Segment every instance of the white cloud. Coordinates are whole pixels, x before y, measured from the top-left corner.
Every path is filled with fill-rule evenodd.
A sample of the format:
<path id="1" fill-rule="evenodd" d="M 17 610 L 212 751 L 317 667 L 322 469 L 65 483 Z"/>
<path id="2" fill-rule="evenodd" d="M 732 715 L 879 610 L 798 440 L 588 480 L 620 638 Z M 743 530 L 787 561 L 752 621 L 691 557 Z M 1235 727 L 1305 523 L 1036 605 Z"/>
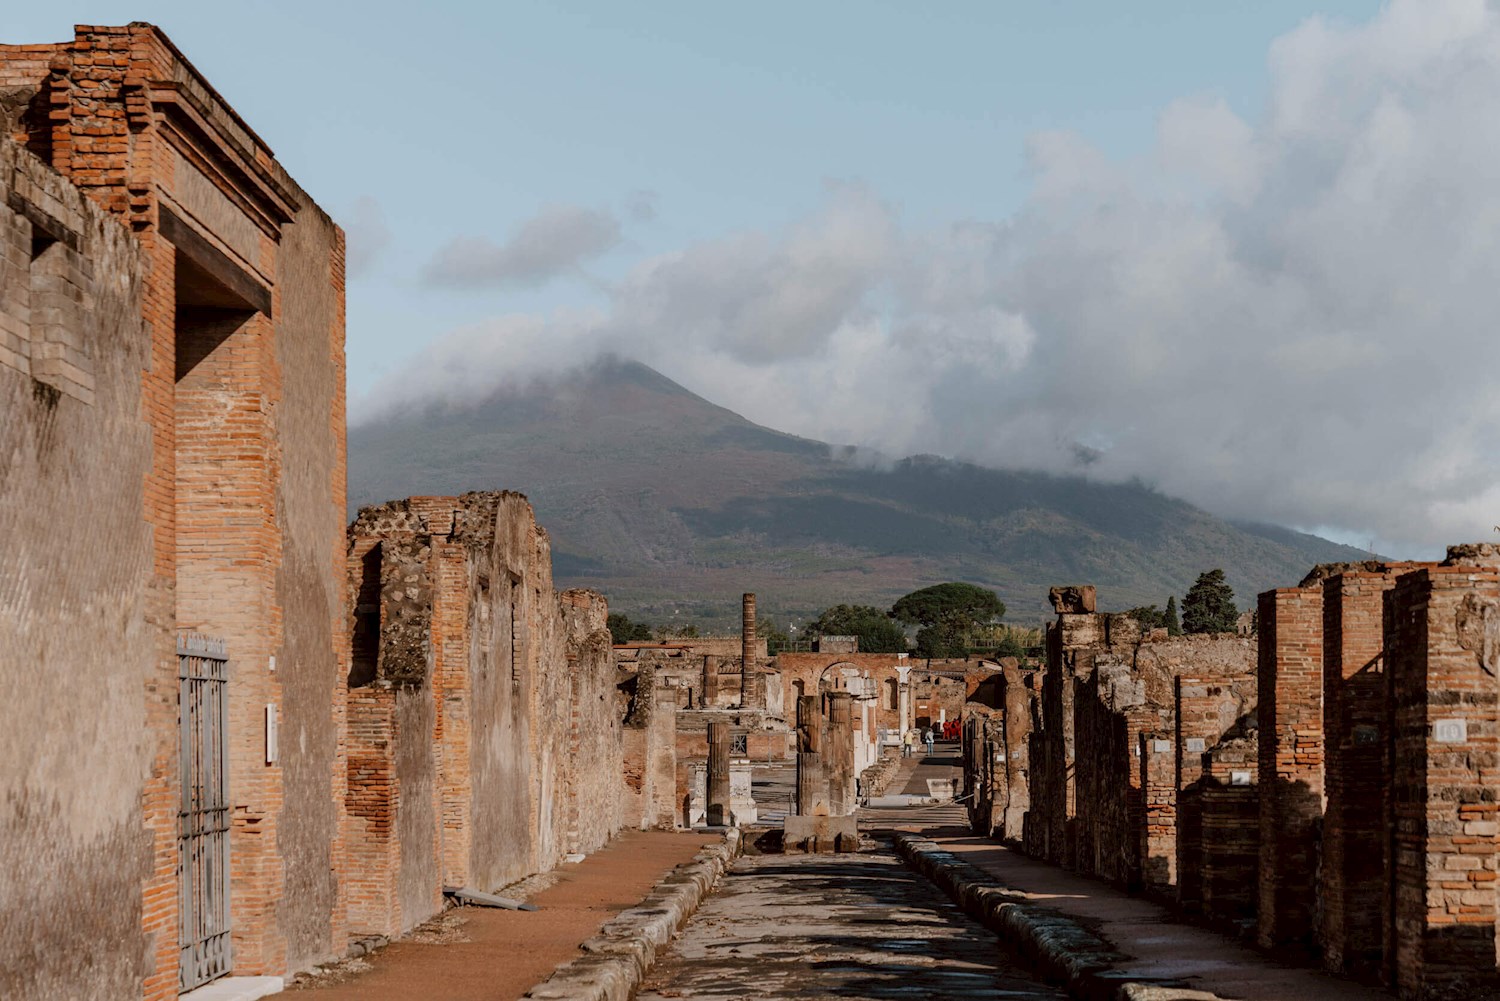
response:
<path id="1" fill-rule="evenodd" d="M 442 248 L 424 270 L 424 276 L 431 284 L 470 288 L 491 287 L 537 287 L 559 277 L 577 273 L 581 265 L 613 249 L 621 241 L 621 226 L 610 212 L 574 206 L 550 206 L 522 224 L 504 245 L 479 237 L 459 237 Z"/>
<path id="2" fill-rule="evenodd" d="M 1162 110 L 1155 150 L 1136 161 L 1115 161 L 1075 134 L 1038 134 L 1028 149 L 1034 181 L 1028 201 L 1012 218 L 939 228 L 905 226 L 893 208 L 859 187 L 834 187 L 821 210 L 783 233 L 741 232 L 641 263 L 614 291 L 609 310 L 586 318 L 506 319 L 452 341 L 490 352 L 485 373 L 609 349 L 654 364 L 715 401 L 777 428 L 894 453 L 936 451 L 1000 465 L 1077 470 L 1079 443 L 1100 450 L 1089 476 L 1145 479 L 1221 514 L 1338 531 L 1404 555 L 1487 534 L 1500 520 L 1500 336 L 1500 114 L 1500 15 L 1479 0 L 1396 0 L 1367 24 L 1346 27 L 1314 19 L 1276 42 L 1269 55 L 1271 93 L 1264 119 L 1248 123 L 1217 99 L 1188 96 Z M 449 384 L 416 378 L 409 392 L 451 395 Z M 463 380 L 482 393 L 481 361 L 463 360 Z"/>

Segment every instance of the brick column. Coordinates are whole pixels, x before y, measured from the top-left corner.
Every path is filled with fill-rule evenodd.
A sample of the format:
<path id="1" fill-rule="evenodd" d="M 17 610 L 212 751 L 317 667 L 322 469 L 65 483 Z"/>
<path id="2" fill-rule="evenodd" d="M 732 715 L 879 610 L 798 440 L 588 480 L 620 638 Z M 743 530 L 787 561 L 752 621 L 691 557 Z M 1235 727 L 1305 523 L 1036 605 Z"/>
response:
<path id="1" fill-rule="evenodd" d="M 1386 598 L 1386 630 L 1392 746 L 1391 792 L 1387 809 L 1392 847 L 1392 903 L 1386 933 L 1388 970 L 1400 995 L 1408 998 L 1491 997 L 1496 990 L 1497 787 L 1500 783 L 1500 734 L 1497 730 L 1497 674 L 1500 670 L 1500 576 L 1492 567 L 1444 566 L 1418 570 L 1401 577 Z"/>
<path id="2" fill-rule="evenodd" d="M 1323 807 L 1322 661 L 1322 589 L 1283 588 L 1259 595 L 1259 697 L 1260 853 L 1257 940 L 1262 947 L 1311 947 L 1316 886 L 1314 880 L 1317 826 Z"/>
<path id="3" fill-rule="evenodd" d="M 756 653 L 757 644 L 756 629 L 756 596 L 752 593 L 745 593 L 742 598 L 741 704 L 748 708 L 761 708 L 765 707 L 764 684 L 758 682 L 757 673 L 758 667 Z"/>
<path id="4" fill-rule="evenodd" d="M 1385 897 L 1388 838 L 1385 826 L 1387 719 L 1382 598 L 1394 584 L 1396 572 L 1349 571 L 1323 582 L 1325 779 L 1326 805 L 1322 838 L 1319 897 L 1321 919 L 1319 933 L 1324 967 L 1336 972 L 1374 973 L 1379 969 L 1382 946 L 1382 907 Z"/>

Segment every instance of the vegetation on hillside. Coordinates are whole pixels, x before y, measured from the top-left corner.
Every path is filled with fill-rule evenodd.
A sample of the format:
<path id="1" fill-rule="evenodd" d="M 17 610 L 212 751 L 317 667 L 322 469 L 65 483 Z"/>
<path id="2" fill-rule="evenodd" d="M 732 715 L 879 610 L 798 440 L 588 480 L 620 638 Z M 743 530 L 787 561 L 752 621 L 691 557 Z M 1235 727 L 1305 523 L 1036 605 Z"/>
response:
<path id="1" fill-rule="evenodd" d="M 889 611 L 892 618 L 908 625 L 919 626 L 916 636 L 916 651 L 921 656 L 931 658 L 967 656 L 970 636 L 979 627 L 999 622 L 1005 613 L 1005 607 L 993 590 L 962 582 L 949 582 L 913 591 L 897 600 Z"/>

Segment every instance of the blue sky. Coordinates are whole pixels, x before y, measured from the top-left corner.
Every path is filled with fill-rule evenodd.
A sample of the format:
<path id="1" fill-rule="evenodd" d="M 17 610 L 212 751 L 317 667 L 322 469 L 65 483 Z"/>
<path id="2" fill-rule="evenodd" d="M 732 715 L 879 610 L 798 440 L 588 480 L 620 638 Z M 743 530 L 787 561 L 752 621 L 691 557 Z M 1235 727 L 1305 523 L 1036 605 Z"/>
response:
<path id="1" fill-rule="evenodd" d="M 1395 555 L 1432 557 L 1448 542 L 1488 537 L 1500 518 L 1500 342 L 1492 331 L 1500 300 L 1500 8 L 1487 0 L 893 3 L 504 3 L 150 2 L 78 2 L 63 20 L 37 4 L 6 12 L 4 41 L 63 40 L 80 23 L 157 22 L 267 141 L 298 181 L 350 231 L 348 332 L 352 421 L 373 419 L 394 405 L 464 401 L 608 352 L 640 359 L 717 403 L 781 430 L 894 455 L 928 451 L 989 464 L 1143 481 L 1219 514 L 1309 529 Z"/>
<path id="2" fill-rule="evenodd" d="M 815 3 L 499 3 L 171 2 L 22 4 L 6 13 L 4 41 L 48 41 L 69 37 L 73 23 L 153 22 L 161 26 L 270 145 L 299 182 L 336 217 L 349 222 L 360 197 L 375 199 L 391 241 L 374 266 L 359 274 L 349 294 L 350 389 L 358 395 L 446 330 L 498 313 L 597 301 L 587 282 L 484 292 L 429 289 L 418 278 L 422 265 L 453 236 L 503 236 L 548 204 L 622 209 L 649 193 L 656 217 L 628 228 L 625 243 L 593 266 L 609 277 L 635 258 L 737 230 L 783 227 L 817 207 L 826 180 L 863 181 L 913 223 L 1004 217 L 1026 193 L 1025 140 L 1035 130 L 1077 130 L 1114 155 L 1135 153 L 1150 145 L 1154 119 L 1169 101 L 1192 92 L 1220 95 L 1242 114 L 1254 115 L 1265 96 L 1267 44 L 1308 16 L 1308 5 L 1280 0 L 1224 3 L 974 2 L 917 5 L 879 0 Z M 1325 16 L 1359 20 L 1379 9 L 1377 2 L 1347 0 L 1315 7 Z"/>

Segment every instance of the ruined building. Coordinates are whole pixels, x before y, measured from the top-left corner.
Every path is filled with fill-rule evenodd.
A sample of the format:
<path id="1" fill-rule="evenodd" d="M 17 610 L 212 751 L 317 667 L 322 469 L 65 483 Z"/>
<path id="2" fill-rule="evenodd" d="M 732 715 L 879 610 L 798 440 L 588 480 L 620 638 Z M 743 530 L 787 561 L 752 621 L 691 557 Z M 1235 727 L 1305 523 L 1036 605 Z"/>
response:
<path id="1" fill-rule="evenodd" d="M 252 131 L 156 27 L 86 27 L 58 45 L 0 46 L 0 528 L 0 670 L 13 694 L 2 710 L 4 830 L 0 832 L 0 926 L 27 949 L 25 983 L 0 984 L 5 997 L 165 998 L 227 971 L 277 974 L 344 951 L 346 915 L 340 884 L 344 765 L 340 729 L 349 656 L 342 567 L 344 498 L 344 236 Z"/>
<path id="2" fill-rule="evenodd" d="M 413 499 L 369 509 L 345 532 L 344 237 L 247 125 L 155 26 L 85 27 L 57 45 L 0 46 L 0 539 L 0 677 L 10 694 L 0 711 L 0 926 L 7 932 L 0 993 L 8 1001 L 170 999 L 225 978 L 263 978 L 267 990 L 289 973 L 344 955 L 353 939 L 405 930 L 440 908 L 445 885 L 489 890 L 600 845 L 624 825 L 672 824 L 673 718 L 652 686 L 618 679 L 599 594 L 552 591 L 549 546 L 525 499 L 512 493 Z"/>
<path id="3" fill-rule="evenodd" d="M 1388 986 L 1402 998 L 1491 997 L 1500 994 L 1496 892 L 1499 821 L 1494 794 L 1500 751 L 1500 549 L 1487 545 L 1453 546 L 1443 564 L 1373 562 L 1316 567 L 1301 583 L 1259 595 L 1257 634 L 1170 638 L 1141 632 L 1124 617 L 1098 614 L 1091 588 L 1054 589 L 1057 620 L 1049 629 L 1046 667 L 1006 673 L 996 709 L 971 708 L 966 725 L 965 769 L 976 792 L 970 815 L 976 830 L 1015 842 L 1029 853 L 1158 897 L 1279 954 Z"/>

